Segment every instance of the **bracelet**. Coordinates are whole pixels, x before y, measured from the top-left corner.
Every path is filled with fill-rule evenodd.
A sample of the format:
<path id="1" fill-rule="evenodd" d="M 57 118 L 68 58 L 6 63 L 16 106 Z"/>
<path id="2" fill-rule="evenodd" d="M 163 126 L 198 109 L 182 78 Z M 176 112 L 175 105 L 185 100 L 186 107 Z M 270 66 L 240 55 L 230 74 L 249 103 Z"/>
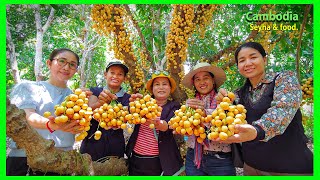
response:
<path id="1" fill-rule="evenodd" d="M 50 133 L 52 133 L 56 130 L 52 130 L 49 126 L 49 121 L 47 121 L 46 126 Z"/>

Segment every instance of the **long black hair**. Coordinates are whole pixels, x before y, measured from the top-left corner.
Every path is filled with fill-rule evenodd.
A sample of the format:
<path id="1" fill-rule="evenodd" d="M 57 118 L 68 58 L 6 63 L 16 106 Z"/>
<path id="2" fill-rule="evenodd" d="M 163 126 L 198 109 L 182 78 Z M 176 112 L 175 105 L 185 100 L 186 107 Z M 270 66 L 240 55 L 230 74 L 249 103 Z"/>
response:
<path id="1" fill-rule="evenodd" d="M 256 42 L 248 42 L 241 45 L 241 46 L 236 49 L 235 54 L 235 60 L 238 65 L 238 55 L 239 53 L 242 48 L 252 48 L 258 51 L 262 56 L 262 57 L 266 57 L 267 54 L 265 50 L 261 44 Z"/>

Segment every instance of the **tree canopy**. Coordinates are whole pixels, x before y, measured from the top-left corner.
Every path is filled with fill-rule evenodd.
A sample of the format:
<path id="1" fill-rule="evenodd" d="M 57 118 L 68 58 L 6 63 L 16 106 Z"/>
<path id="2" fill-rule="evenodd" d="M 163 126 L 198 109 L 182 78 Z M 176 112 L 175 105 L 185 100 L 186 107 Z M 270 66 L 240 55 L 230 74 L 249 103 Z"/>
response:
<path id="1" fill-rule="evenodd" d="M 130 68 L 130 77 L 125 87 L 131 92 L 144 92 L 144 82 L 149 78 L 151 73 L 156 70 L 168 70 L 180 86 L 172 97 L 180 101 L 186 99 L 187 93 L 193 94 L 180 84 L 183 75 L 198 62 L 205 61 L 223 68 L 227 75 L 227 80 L 223 87 L 233 91 L 243 83 L 243 78 L 238 74 L 234 59 L 234 51 L 241 44 L 248 41 L 256 41 L 261 43 L 266 49 L 268 53 L 268 69 L 271 71 L 294 70 L 302 79 L 313 76 L 313 5 L 292 4 L 288 5 L 276 4 L 221 4 L 217 5 L 211 4 L 176 5 L 164 4 L 133 4 L 126 5 L 39 5 L 39 23 L 36 17 L 36 8 L 32 5 L 7 5 L 7 39 L 10 32 L 12 45 L 15 51 L 13 55 L 9 57 L 10 51 L 9 41 L 7 41 L 7 62 L 6 83 L 9 90 L 15 83 L 15 76 L 19 75 L 20 79 L 36 80 L 35 68 L 38 37 L 39 29 L 35 28 L 38 22 L 43 28 L 53 10 L 53 20 L 44 34 L 41 46 L 42 52 L 40 70 L 44 80 L 49 75 L 44 63 L 53 49 L 61 47 L 66 47 L 75 51 L 80 55 L 81 61 L 79 71 L 70 83 L 71 87 L 89 87 L 104 84 L 103 73 L 107 62 L 116 59 L 123 60 Z M 249 16 L 256 17 L 262 14 L 266 16 L 270 14 L 291 16 L 298 20 L 274 20 L 250 21 Z M 16 59 L 18 73 L 14 74 L 15 70 L 12 58 Z M 290 31 L 291 27 L 297 27 Z"/>

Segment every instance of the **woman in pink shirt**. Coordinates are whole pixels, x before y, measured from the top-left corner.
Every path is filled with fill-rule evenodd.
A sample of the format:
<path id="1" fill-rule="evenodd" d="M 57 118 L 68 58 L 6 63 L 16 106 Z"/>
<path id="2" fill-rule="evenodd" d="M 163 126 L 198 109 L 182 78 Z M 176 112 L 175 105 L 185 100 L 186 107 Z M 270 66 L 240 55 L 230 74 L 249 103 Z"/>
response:
<path id="1" fill-rule="evenodd" d="M 180 108 L 180 103 L 168 100 L 170 94 L 174 92 L 176 84 L 173 78 L 165 71 L 155 72 L 147 83 L 146 88 L 152 95 L 152 97 L 156 99 L 158 105 L 162 107 L 161 117 L 156 119 L 148 119 L 146 123 L 136 125 L 126 148 L 126 154 L 129 159 L 129 175 L 139 176 L 146 175 L 151 175 L 155 176 L 164 175 L 177 175 L 182 170 L 183 164 L 179 149 L 173 136 L 172 129 L 168 129 L 168 122 L 174 115 L 174 111 Z M 155 124 L 155 129 L 150 129 L 149 126 L 150 122 Z M 131 96 L 135 98 L 135 95 Z"/>

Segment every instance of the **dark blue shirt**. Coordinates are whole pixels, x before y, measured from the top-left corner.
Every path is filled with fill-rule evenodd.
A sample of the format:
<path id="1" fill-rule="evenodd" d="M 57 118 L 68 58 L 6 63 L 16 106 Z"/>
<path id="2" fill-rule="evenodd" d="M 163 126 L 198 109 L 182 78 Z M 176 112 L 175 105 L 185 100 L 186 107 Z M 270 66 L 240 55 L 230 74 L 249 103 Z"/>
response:
<path id="1" fill-rule="evenodd" d="M 93 119 L 91 121 L 91 126 L 89 131 L 88 132 L 88 136 L 82 141 L 80 149 L 80 153 L 87 153 L 92 156 L 91 157 L 93 161 L 96 161 L 104 157 L 109 156 L 115 156 L 122 157 L 124 156 L 125 148 L 125 142 L 122 129 L 118 129 L 114 130 L 115 129 L 106 130 L 100 127 L 99 129 L 102 133 L 101 137 L 98 141 L 93 138 L 94 134 L 98 127 L 99 122 Z M 123 95 L 122 97 L 118 97 L 117 101 L 123 105 L 123 106 L 127 106 L 129 105 L 129 101 L 130 95 L 126 93 L 116 93 L 117 97 L 119 94 Z M 101 87 L 95 87 L 90 89 L 97 98 L 102 91 L 104 89 Z"/>

